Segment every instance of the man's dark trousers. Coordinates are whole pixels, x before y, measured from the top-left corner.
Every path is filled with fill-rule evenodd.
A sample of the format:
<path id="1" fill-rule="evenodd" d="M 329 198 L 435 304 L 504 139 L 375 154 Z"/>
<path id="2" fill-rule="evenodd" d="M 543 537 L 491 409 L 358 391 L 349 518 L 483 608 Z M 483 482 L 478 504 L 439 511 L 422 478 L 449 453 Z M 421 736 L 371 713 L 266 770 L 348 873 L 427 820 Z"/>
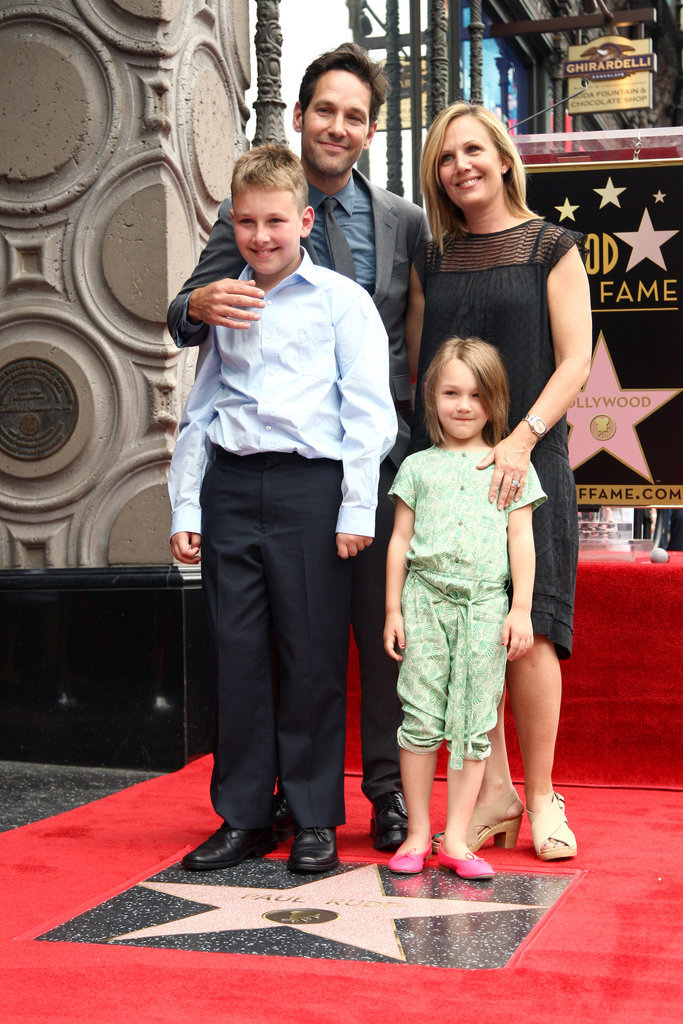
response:
<path id="1" fill-rule="evenodd" d="M 397 692 L 398 665 L 386 653 L 383 643 L 387 546 L 393 529 L 394 504 L 387 496 L 397 470 L 387 457 L 381 464 L 374 542 L 353 560 L 352 571 L 353 578 L 351 611 L 354 639 L 358 649 L 361 681 L 361 746 L 363 770 L 362 792 L 370 800 L 400 787 L 396 734 L 402 719 L 402 711 Z"/>

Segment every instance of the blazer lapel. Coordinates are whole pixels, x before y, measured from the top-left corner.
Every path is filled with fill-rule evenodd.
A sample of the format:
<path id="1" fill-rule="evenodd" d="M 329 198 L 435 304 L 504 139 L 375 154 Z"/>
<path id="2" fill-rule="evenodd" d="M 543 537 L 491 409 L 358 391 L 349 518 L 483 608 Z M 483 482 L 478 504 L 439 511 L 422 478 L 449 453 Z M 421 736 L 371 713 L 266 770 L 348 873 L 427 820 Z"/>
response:
<path id="1" fill-rule="evenodd" d="M 375 235 L 376 261 L 374 300 L 378 301 L 385 297 L 390 288 L 392 277 L 398 225 L 398 219 L 392 211 L 384 190 L 375 186 L 357 170 L 353 172 L 365 183 L 369 191 L 372 204 Z"/>

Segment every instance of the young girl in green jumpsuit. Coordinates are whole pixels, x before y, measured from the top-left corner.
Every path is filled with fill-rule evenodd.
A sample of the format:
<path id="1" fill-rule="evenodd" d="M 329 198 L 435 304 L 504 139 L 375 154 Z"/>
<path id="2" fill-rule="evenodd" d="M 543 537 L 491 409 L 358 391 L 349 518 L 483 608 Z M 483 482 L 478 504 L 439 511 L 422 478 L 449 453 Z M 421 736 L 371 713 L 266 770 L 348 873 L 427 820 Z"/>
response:
<path id="1" fill-rule="evenodd" d="M 491 878 L 492 866 L 469 850 L 465 839 L 490 747 L 487 733 L 494 727 L 504 683 L 506 661 L 522 657 L 534 645 L 530 614 L 535 562 L 531 511 L 546 499 L 532 466 L 510 509 L 499 509 L 488 497 L 494 465 L 481 469 L 478 464 L 507 432 L 509 398 L 506 371 L 496 348 L 479 339 L 452 339 L 444 342 L 424 378 L 425 419 L 432 446 L 405 459 L 389 492 L 396 502 L 394 528 L 388 551 L 385 647 L 389 656 L 402 663 L 397 690 L 403 706 L 403 720 L 398 732 L 401 772 L 408 813 L 408 837 L 389 862 L 392 871 L 418 873 L 432 850 L 429 808 L 438 751 L 445 738 L 448 750 L 446 830 L 438 852 L 439 863 L 465 878 Z"/>

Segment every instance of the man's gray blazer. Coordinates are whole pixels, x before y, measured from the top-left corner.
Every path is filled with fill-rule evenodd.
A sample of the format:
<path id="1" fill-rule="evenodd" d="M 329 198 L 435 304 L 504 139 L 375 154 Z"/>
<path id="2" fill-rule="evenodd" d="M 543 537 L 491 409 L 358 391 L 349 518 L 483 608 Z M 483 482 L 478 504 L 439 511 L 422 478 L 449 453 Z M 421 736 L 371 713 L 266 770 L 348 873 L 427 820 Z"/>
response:
<path id="1" fill-rule="evenodd" d="M 409 441 L 412 406 L 412 392 L 404 339 L 404 326 L 408 297 L 410 268 L 417 254 L 431 237 L 424 212 L 414 204 L 372 184 L 355 169 L 353 174 L 364 183 L 370 193 L 374 220 L 376 253 L 376 280 L 373 298 L 388 334 L 390 351 L 390 383 L 399 423 L 397 441 L 389 457 L 397 467 L 405 453 Z M 185 300 L 194 289 L 224 278 L 237 278 L 245 266 L 244 260 L 236 246 L 230 215 L 231 201 L 227 198 L 221 205 L 209 239 L 193 272 L 169 307 L 167 318 L 169 332 L 178 346 L 199 344 L 205 339 L 208 327 L 184 338 L 180 331 Z M 320 261 L 308 237 L 302 242 L 315 263 Z"/>

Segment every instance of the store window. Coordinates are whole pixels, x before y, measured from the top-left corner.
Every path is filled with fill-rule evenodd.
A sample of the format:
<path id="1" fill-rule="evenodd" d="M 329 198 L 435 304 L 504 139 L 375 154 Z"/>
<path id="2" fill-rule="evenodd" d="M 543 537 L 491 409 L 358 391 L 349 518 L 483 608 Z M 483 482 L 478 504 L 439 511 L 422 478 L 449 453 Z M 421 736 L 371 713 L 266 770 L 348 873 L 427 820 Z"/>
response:
<path id="1" fill-rule="evenodd" d="M 531 113 L 528 109 L 528 69 L 510 44 L 503 39 L 491 38 L 485 35 L 483 42 L 483 64 L 482 81 L 483 105 L 498 115 L 501 120 L 510 127 Z M 470 42 L 466 38 L 461 45 L 461 95 L 469 100 L 471 94 L 470 71 Z M 461 29 L 469 25 L 471 17 L 470 4 L 465 0 L 461 4 Z M 486 30 L 492 23 L 492 19 L 484 10 L 482 20 Z"/>

